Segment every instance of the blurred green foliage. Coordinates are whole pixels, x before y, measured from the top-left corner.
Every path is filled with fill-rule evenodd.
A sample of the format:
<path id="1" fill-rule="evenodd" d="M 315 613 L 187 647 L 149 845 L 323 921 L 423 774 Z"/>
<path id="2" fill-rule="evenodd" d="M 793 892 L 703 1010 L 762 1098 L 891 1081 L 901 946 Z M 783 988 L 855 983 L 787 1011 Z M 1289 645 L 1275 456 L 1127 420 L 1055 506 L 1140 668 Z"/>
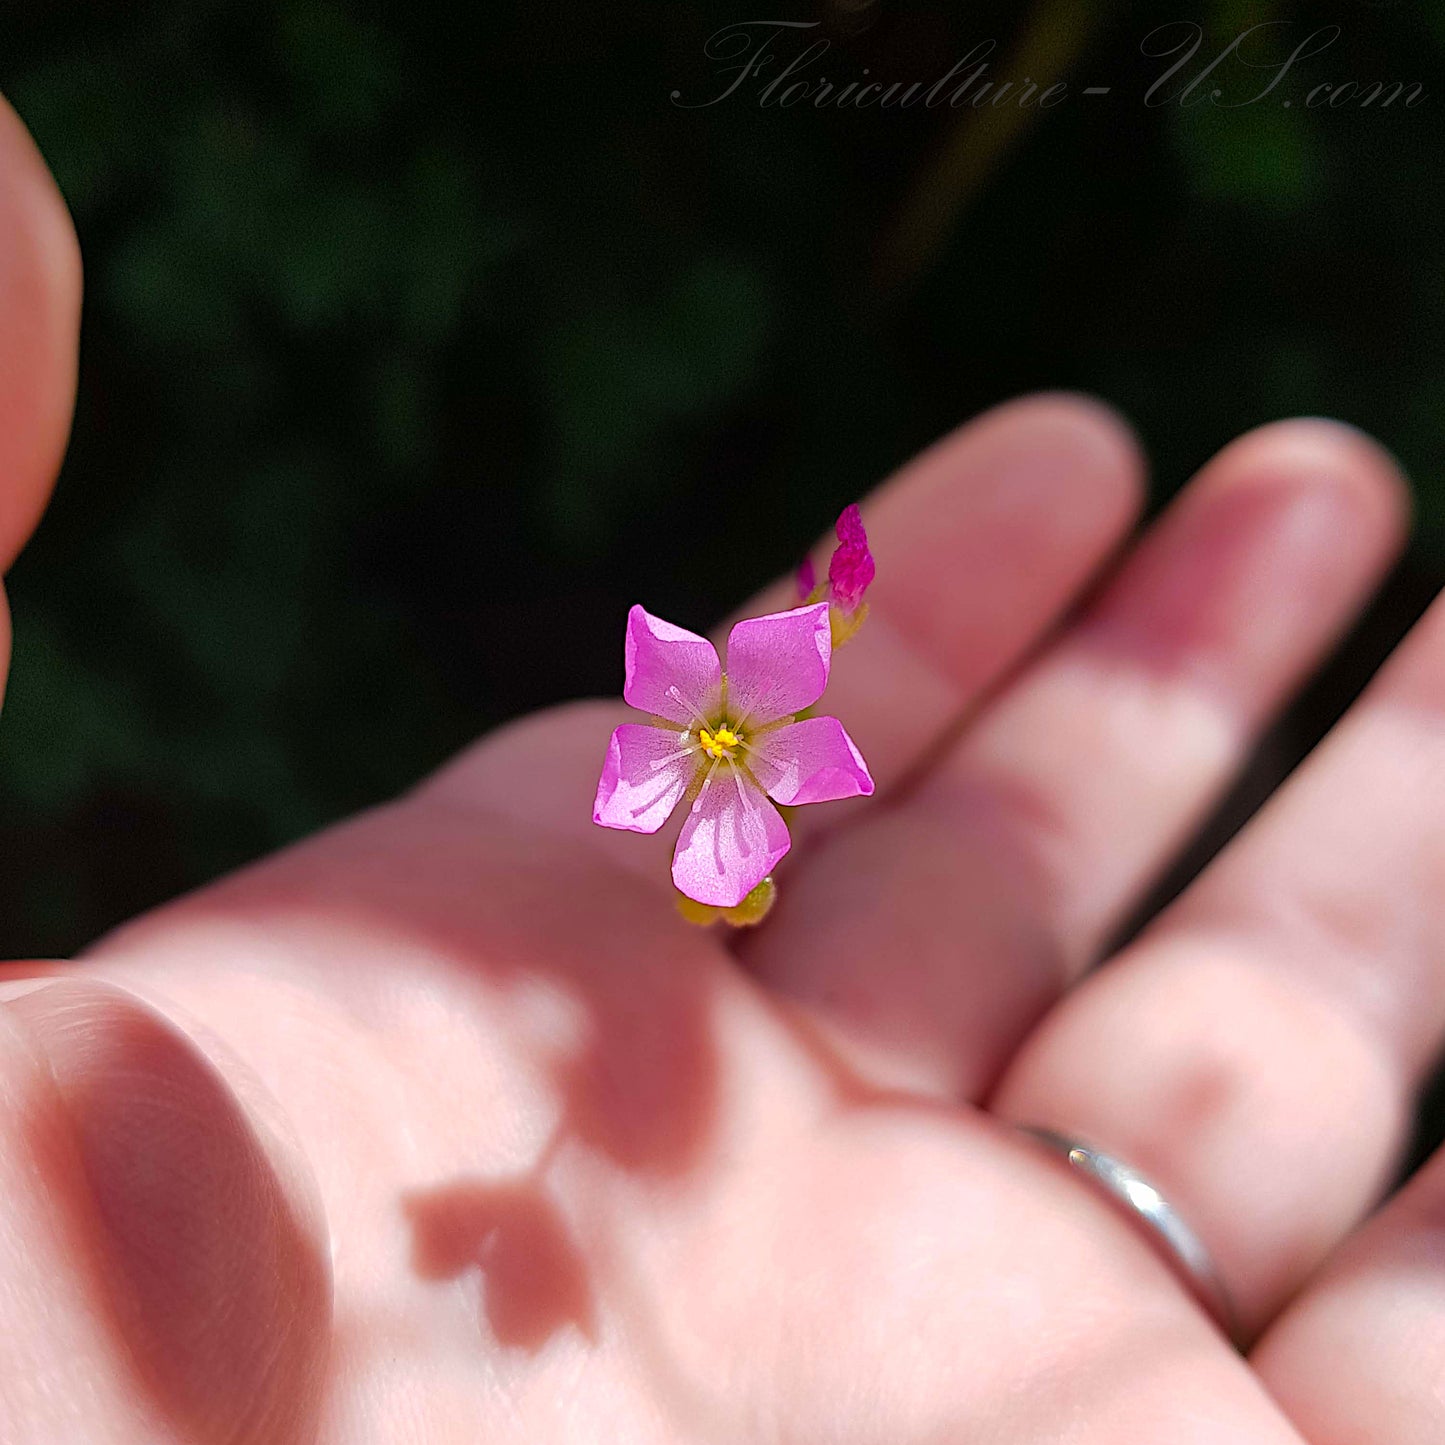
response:
<path id="1" fill-rule="evenodd" d="M 17 651 L 0 741 L 4 953 L 68 951 L 119 917 L 406 784 L 485 728 L 525 708 L 619 683 L 621 620 L 631 600 L 698 627 L 794 558 L 839 509 L 919 446 L 986 404 L 1036 385 L 1097 390 L 1136 419 L 1157 460 L 1159 499 L 1241 428 L 1293 412 L 1339 414 L 1379 433 L 1417 479 L 1424 539 L 1384 629 L 1398 631 L 1445 562 L 1445 275 L 1443 24 L 1434 4 L 1213 5 L 1201 63 L 1258 19 L 1286 20 L 1291 45 L 1324 24 L 1342 27 L 1329 52 L 1300 66 L 1306 80 L 1420 80 L 1428 98 L 1412 109 L 1144 105 L 1141 94 L 1164 64 L 1141 55 L 1141 39 L 1177 11 L 1123 2 L 1079 44 L 1066 79 L 1114 90 L 1030 116 L 907 290 L 878 285 L 879 240 L 964 111 L 765 108 L 754 87 L 704 107 L 723 87 L 707 38 L 749 13 L 707 0 L 657 6 L 345 5 L 328 0 L 93 2 L 11 11 L 0 29 L 0 83 L 36 135 L 74 212 L 88 263 L 88 302 L 75 442 L 50 517 L 11 576 Z M 999 39 L 998 75 L 1029 8 L 999 3 L 936 7 L 879 1 L 781 11 L 822 23 L 829 76 L 933 80 L 982 38 Z M 1229 84 L 1248 95 L 1259 81 L 1235 66 Z"/>

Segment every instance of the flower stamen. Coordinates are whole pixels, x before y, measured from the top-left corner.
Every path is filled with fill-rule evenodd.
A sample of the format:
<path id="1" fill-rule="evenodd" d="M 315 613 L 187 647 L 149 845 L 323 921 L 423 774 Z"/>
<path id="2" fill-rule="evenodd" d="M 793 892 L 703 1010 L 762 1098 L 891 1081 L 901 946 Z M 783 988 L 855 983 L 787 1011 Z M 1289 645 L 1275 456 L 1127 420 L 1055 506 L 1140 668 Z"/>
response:
<path id="1" fill-rule="evenodd" d="M 722 762 L 722 757 L 715 759 L 709 768 L 701 786 L 698 796 L 692 804 L 691 810 L 694 814 L 699 811 L 705 796 L 712 784 L 716 773 Z"/>
<path id="2" fill-rule="evenodd" d="M 678 761 L 694 752 L 695 748 L 690 739 L 689 734 L 681 735 L 689 739 L 678 751 L 649 761 L 647 765 L 650 771 L 655 772 L 671 767 L 673 763 Z"/>
<path id="3" fill-rule="evenodd" d="M 689 713 L 692 721 L 702 728 L 706 728 L 707 722 L 694 702 L 684 694 L 678 686 L 672 685 L 667 688 L 667 694 L 686 709 Z"/>

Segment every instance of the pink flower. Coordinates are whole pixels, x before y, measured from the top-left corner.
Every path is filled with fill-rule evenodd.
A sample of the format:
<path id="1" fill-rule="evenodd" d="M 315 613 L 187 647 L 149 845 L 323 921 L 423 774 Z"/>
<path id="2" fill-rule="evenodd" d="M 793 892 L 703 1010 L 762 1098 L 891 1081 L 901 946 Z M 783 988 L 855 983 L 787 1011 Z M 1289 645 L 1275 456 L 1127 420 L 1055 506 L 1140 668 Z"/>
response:
<path id="1" fill-rule="evenodd" d="M 684 798 L 692 803 L 676 846 L 671 876 L 681 892 L 700 903 L 727 909 L 738 905 L 770 872 L 791 846 L 788 830 L 774 803 L 793 805 L 872 794 L 874 786 L 862 756 L 835 717 L 796 717 L 820 697 L 828 680 L 832 647 L 828 604 L 820 603 L 736 623 L 728 638 L 726 675 L 711 642 L 632 607 L 626 633 L 624 698 L 651 718 L 647 724 L 622 724 L 613 733 L 594 803 L 593 821 L 603 826 L 645 833 L 657 832 Z"/>

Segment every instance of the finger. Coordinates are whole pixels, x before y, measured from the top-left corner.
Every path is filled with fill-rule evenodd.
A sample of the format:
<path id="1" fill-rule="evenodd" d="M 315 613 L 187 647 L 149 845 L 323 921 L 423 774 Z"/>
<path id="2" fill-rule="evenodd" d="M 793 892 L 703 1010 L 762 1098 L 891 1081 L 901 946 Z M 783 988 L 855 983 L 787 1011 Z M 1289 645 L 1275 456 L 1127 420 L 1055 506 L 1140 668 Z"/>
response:
<path id="1" fill-rule="evenodd" d="M 903 800 L 829 842 L 790 878 L 769 928 L 746 940 L 747 956 L 763 977 L 809 1006 L 854 1059 L 886 1083 L 976 1097 L 991 1084 L 1032 1021 L 1096 955 L 1109 933 L 1188 837 L 1239 767 L 1263 724 L 1360 606 L 1399 545 L 1403 511 L 1401 482 L 1389 458 L 1351 429 L 1325 422 L 1289 422 L 1252 432 L 1216 457 L 1128 557 L 1108 586 L 1064 634 L 990 704 L 939 765 Z"/>
<path id="2" fill-rule="evenodd" d="M 1000 1113 L 1083 1137 L 1135 1164 L 1170 1197 L 1214 1253 L 1248 1323 L 1261 1324 L 1320 1261 L 1383 1187 L 1409 1122 L 1412 1092 L 1445 1032 L 1445 685 L 1445 604 L 1435 604 L 1355 708 L 1259 817 L 1127 954 L 1062 1002 L 1030 1040 L 1004 1079 L 994 1106 Z"/>
<path id="3" fill-rule="evenodd" d="M 863 504 L 878 573 L 869 595 L 869 623 L 835 658 L 823 708 L 843 720 L 885 793 L 983 690 L 996 681 L 1061 613 L 1126 531 L 1139 503 L 1142 463 L 1126 427 L 1102 405 L 1074 396 L 1046 395 L 1019 400 L 988 412 L 930 448 Z M 672 836 L 615 835 L 592 826 L 588 812 L 611 727 L 627 716 L 622 707 L 590 702 L 528 720 L 495 736 L 444 770 L 435 784 L 535 824 L 586 837 L 621 863 L 668 884 L 665 854 Z M 749 605 L 750 615 L 796 604 L 792 580 L 784 579 Z M 806 826 L 808 815 L 837 819 L 848 811 L 845 803 L 794 814 Z"/>
<path id="4" fill-rule="evenodd" d="M 1007 403 L 979 417 L 928 449 L 862 504 L 878 574 L 867 593 L 867 624 L 836 656 L 820 710 L 844 719 L 883 794 L 911 770 L 938 736 L 1041 639 L 1122 541 L 1142 505 L 1144 462 L 1132 433 L 1117 415 L 1092 399 L 1066 394 L 1042 394 Z M 797 606 L 795 581 L 786 577 L 752 600 L 740 615 L 753 615 Z M 816 549 L 825 574 L 832 534 Z M 847 805 L 810 816 L 835 819 L 848 810 Z M 806 827 L 810 814 L 794 815 Z"/>
<path id="5" fill-rule="evenodd" d="M 324 1230 L 292 1151 L 241 1104 L 197 1048 L 151 1009 L 111 985 L 68 980 L 5 986 L 8 1001 L 0 1008 L 0 1177 L 10 1174 L 0 1246 L 0 1295 L 6 1302 L 6 1329 L 0 1335 L 0 1438 L 15 1443 L 66 1440 L 302 1443 L 314 1438 L 328 1352 L 330 1293 Z M 68 1388 L 50 1371 L 75 1371 Z"/>
<path id="6" fill-rule="evenodd" d="M 59 465 L 69 428 L 75 388 L 80 292 L 80 266 L 77 242 L 65 206 L 45 166 L 18 117 L 0 99 L 0 573 L 8 568 L 41 515 Z"/>
<path id="7" fill-rule="evenodd" d="M 57 1439 L 86 1437 L 137 1445 L 153 1437 L 152 1422 L 136 1419 L 128 1374 L 117 1360 L 117 1344 L 95 1299 L 91 1260 L 66 1227 L 69 1201 L 84 1194 L 83 1176 L 54 1081 L 42 1055 L 16 1019 L 0 1007 L 0 1195 L 4 1200 L 4 1227 L 0 1229 L 0 1296 L 5 1306 L 5 1326 L 0 1335 L 0 1439 L 19 1445 L 41 1445 Z M 37 1361 L 47 1362 L 44 1374 L 36 1370 Z"/>
<path id="8" fill-rule="evenodd" d="M 1445 1268 L 1442 1227 L 1445 1222 L 1445 1154 L 1443 1150 L 1390 1204 L 1339 1251 L 1322 1274 L 1270 1329 L 1252 1355 L 1252 1363 L 1272 1392 L 1314 1445 L 1436 1445 L 1445 1435 Z"/>

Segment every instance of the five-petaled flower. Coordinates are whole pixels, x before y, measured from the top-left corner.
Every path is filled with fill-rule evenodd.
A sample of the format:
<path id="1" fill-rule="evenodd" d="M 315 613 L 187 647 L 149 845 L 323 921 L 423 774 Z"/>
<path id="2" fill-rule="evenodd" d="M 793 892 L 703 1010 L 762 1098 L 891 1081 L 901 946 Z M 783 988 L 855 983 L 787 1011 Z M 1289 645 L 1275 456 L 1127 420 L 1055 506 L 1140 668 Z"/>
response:
<path id="1" fill-rule="evenodd" d="M 710 641 L 632 607 L 626 633 L 624 698 L 650 718 L 648 723 L 620 725 L 613 733 L 594 804 L 593 821 L 604 826 L 646 833 L 658 832 L 680 801 L 691 802 L 676 848 L 671 875 L 678 889 L 694 901 L 720 908 L 736 907 L 769 873 L 790 847 L 789 829 L 773 804 L 794 805 L 872 794 L 874 785 L 863 758 L 837 718 L 799 715 L 821 697 L 828 680 L 832 649 L 828 604 L 822 603 L 737 622 L 728 638 L 726 674 Z"/>

